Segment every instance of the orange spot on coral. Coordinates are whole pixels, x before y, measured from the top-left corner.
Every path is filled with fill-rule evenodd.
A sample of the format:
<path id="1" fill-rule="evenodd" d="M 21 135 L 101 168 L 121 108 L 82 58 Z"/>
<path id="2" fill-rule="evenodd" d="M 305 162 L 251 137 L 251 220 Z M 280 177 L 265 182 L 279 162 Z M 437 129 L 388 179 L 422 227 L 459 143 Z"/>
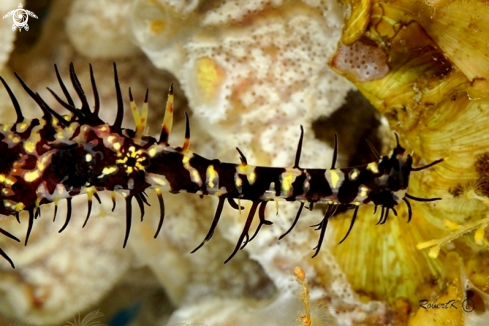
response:
<path id="1" fill-rule="evenodd" d="M 204 57 L 197 60 L 196 64 L 197 78 L 198 86 L 200 94 L 204 101 L 208 101 L 214 98 L 219 92 L 220 87 L 224 79 L 225 75 L 225 70 L 221 67 L 212 59 L 208 57 Z"/>
<path id="2" fill-rule="evenodd" d="M 151 21 L 149 27 L 151 32 L 156 33 L 154 34 L 159 34 L 165 30 L 166 25 L 164 21 L 160 20 L 154 20 L 156 21 Z"/>

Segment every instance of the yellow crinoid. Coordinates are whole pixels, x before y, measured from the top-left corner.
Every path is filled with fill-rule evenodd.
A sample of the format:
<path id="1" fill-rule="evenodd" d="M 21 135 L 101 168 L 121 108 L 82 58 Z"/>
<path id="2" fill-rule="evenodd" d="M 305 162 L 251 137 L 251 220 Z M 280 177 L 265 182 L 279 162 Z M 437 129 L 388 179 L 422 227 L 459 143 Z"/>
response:
<path id="1" fill-rule="evenodd" d="M 468 323 L 485 308 L 482 298 L 489 292 L 489 271 L 485 262 L 489 261 L 487 224 L 489 224 L 489 183 L 485 182 L 489 169 L 489 42 L 489 7 L 485 1 L 416 1 L 408 0 L 390 1 L 350 0 L 351 10 L 337 51 L 330 62 L 331 67 L 349 79 L 387 119 L 392 129 L 397 132 L 408 149 L 413 151 L 415 164 L 422 165 L 440 158 L 448 158 L 444 163 L 411 175 L 409 193 L 421 197 L 443 197 L 442 201 L 430 203 L 413 203 L 413 219 L 408 225 L 406 208 L 401 206 L 398 218 L 392 218 L 385 225 L 372 227 L 376 219 L 368 207 L 344 245 L 333 248 L 340 264 L 357 292 L 364 293 L 367 298 L 388 301 L 394 309 L 401 300 L 410 304 L 398 313 L 413 324 L 431 314 L 433 321 L 439 310 L 420 308 L 419 300 L 473 300 L 476 309 L 472 314 L 461 309 L 446 309 L 444 318 L 451 320 L 456 324 Z M 337 219 L 335 231 L 338 241 L 349 226 L 349 220 Z M 453 269 L 459 263 L 461 268 Z"/>

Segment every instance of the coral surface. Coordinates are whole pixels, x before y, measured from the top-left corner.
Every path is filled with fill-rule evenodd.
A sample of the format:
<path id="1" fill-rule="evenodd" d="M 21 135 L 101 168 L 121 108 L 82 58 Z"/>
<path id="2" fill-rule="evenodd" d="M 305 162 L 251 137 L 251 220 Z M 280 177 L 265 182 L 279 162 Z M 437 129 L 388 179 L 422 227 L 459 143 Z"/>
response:
<path id="1" fill-rule="evenodd" d="M 413 222 L 396 232 L 389 232 L 384 241 L 366 243 L 359 230 L 353 231 L 353 239 L 362 239 L 357 245 L 360 265 L 367 264 L 367 270 L 372 271 L 372 250 L 395 250 L 396 254 L 389 258 L 374 262 L 376 269 L 385 271 L 379 277 L 383 282 L 371 282 L 373 276 L 357 277 L 364 269 L 348 269 L 352 265 L 345 259 L 339 260 L 354 288 L 378 298 L 405 298 L 411 302 L 412 324 L 420 324 L 422 320 L 452 320 L 454 324 L 475 324 L 486 317 L 488 271 L 482 267 L 489 258 L 487 236 L 487 154 L 488 140 L 486 134 L 489 123 L 488 106 L 489 46 L 484 40 L 489 34 L 489 6 L 483 1 L 352 1 L 352 12 L 345 28 L 340 47 L 359 48 L 374 47 L 384 55 L 371 57 L 377 66 L 388 65 L 389 72 L 375 80 L 363 80 L 350 72 L 359 69 L 353 65 L 346 69 L 338 63 L 346 61 L 345 51 L 339 50 L 332 60 L 332 66 L 350 79 L 380 112 L 385 115 L 392 127 L 408 145 L 419 165 L 441 158 L 446 158 L 445 162 L 411 177 L 409 192 L 418 197 L 442 197 L 442 201 L 431 204 L 417 203 L 413 206 Z M 418 302 L 424 300 L 443 302 L 450 299 L 475 303 L 475 310 L 447 309 L 443 314 L 435 309 L 420 309 Z M 400 210 L 401 220 L 405 219 L 406 211 Z M 344 248 L 335 250 L 339 255 Z M 455 260 L 457 268 L 452 265 Z"/>
<path id="2" fill-rule="evenodd" d="M 191 150 L 208 158 L 238 163 L 237 145 L 252 165 L 293 166 L 301 124 L 306 129 L 300 167 L 329 168 L 333 149 L 318 137 L 318 118 L 328 121 L 331 140 L 335 131 L 342 133 L 338 166 L 348 166 L 347 154 L 367 145 L 347 140 L 362 137 L 361 106 L 340 121 L 338 111 L 352 85 L 337 72 L 348 78 L 386 118 L 391 128 L 399 133 L 402 145 L 413 152 L 417 166 L 445 157 L 446 161 L 429 169 L 412 173 L 408 192 L 417 197 L 443 197 L 442 202 L 412 202 L 413 220 L 407 225 L 408 213 L 404 206 L 383 225 L 376 225 L 380 212 L 373 216 L 373 207 L 361 207 L 354 228 L 345 242 L 337 245 L 350 227 L 351 210 L 331 218 L 321 252 L 311 260 L 320 233 L 309 227 L 323 220 L 324 206 L 304 211 L 295 229 L 282 240 L 277 239 L 288 230 L 300 204 L 288 202 L 267 206 L 266 215 L 274 224 L 263 226 L 256 238 L 227 264 L 222 264 L 236 244 L 250 206 L 244 201 L 242 213 L 226 207 L 213 239 L 192 255 L 210 228 L 217 200 L 184 194 L 165 194 L 167 216 L 160 237 L 153 239 L 159 212 L 155 195 L 151 193 L 144 223 L 134 223 L 126 250 L 122 250 L 124 221 L 118 207 L 111 213 L 110 198 L 104 197 L 84 230 L 80 227 L 86 215 L 86 198 L 78 198 L 72 223 L 59 235 L 65 204 L 59 203 L 58 220 L 52 224 L 53 205 L 43 207 L 27 247 L 0 238 L 0 244 L 16 262 L 16 270 L 0 260 L 0 312 L 7 318 L 41 325 L 62 323 L 81 313 L 99 309 L 113 321 L 122 316 L 132 316 L 131 325 L 156 325 L 202 323 L 209 325 L 305 325 L 308 315 L 313 325 L 331 325 L 333 318 L 340 325 L 427 324 L 449 319 L 456 324 L 474 324 L 484 319 L 489 291 L 487 264 L 487 153 L 486 149 L 488 50 L 488 7 L 481 1 L 351 1 L 350 8 L 332 0 L 179 1 L 173 0 L 78 1 L 52 0 L 35 42 L 21 38 L 36 31 L 11 32 L 11 24 L 2 24 L 0 66 L 6 62 L 1 75 L 8 80 L 28 118 L 39 117 L 40 111 L 11 75 L 14 70 L 58 112 L 65 112 L 44 88 L 59 90 L 51 64 L 56 63 L 66 80 L 69 61 L 73 61 L 91 104 L 88 62 L 93 64 L 102 103 L 102 118 L 112 124 L 116 105 L 111 62 L 116 60 L 126 103 L 128 85 L 140 104 L 146 88 L 150 89 L 149 135 L 159 134 L 167 89 L 172 81 L 176 85 L 175 126 L 169 143 L 183 144 L 183 112 L 191 113 Z M 460 309 L 436 310 L 419 308 L 419 300 L 453 300 L 475 303 L 472 314 Z M 1 220 L 1 226 L 20 237 L 25 231 L 27 218 L 22 214 L 20 226 L 13 218 Z M 14 121 L 15 113 L 4 91 L 0 89 L 2 120 Z M 306 276 L 297 284 L 290 271 L 300 265 Z M 380 135 L 389 146 L 395 141 L 385 124 Z M 17 3 L 0 3 L 0 11 L 16 9 Z M 125 125 L 132 128 L 129 109 L 127 105 Z M 8 62 L 14 35 L 19 38 Z M 344 12 L 350 13 L 344 28 Z M 26 8 L 36 13 L 42 8 Z"/>
<path id="3" fill-rule="evenodd" d="M 0 72 L 3 69 L 8 59 L 10 54 L 13 49 L 13 43 L 15 39 L 16 33 L 12 30 L 13 22 L 12 16 L 7 16 L 7 13 L 17 9 L 16 5 L 18 1 L 12 0 L 7 0 L 0 3 L 0 12 L 2 14 L 3 19 L 0 24 L 0 45 Z"/>

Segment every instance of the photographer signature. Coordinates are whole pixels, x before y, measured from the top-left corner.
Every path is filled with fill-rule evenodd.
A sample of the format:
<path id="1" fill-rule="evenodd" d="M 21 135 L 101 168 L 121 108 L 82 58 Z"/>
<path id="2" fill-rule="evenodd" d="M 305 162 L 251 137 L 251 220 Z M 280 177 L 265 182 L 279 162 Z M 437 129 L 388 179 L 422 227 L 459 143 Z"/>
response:
<path id="1" fill-rule="evenodd" d="M 427 300 L 420 300 L 419 303 L 419 307 L 425 309 L 425 310 L 432 309 L 449 309 L 453 308 L 458 309 L 457 304 L 461 301 L 459 300 L 450 300 L 446 302 L 437 302 L 437 300 L 435 300 L 431 302 Z M 462 301 L 462 306 L 461 304 L 462 309 L 466 312 L 472 312 L 474 309 L 474 301 L 471 299 L 466 299 Z"/>

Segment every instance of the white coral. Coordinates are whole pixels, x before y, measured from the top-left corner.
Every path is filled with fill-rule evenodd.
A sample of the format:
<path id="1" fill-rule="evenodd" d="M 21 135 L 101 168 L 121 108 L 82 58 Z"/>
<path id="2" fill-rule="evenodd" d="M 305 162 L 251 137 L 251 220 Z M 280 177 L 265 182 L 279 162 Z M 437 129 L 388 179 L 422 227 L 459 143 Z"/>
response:
<path id="1" fill-rule="evenodd" d="M 16 32 L 12 30 L 12 23 L 13 25 L 12 16 L 3 18 L 0 22 L 0 71 L 3 69 L 8 59 L 10 54 L 13 49 L 13 43 L 16 36 Z M 17 9 L 17 0 L 4 0 L 0 2 L 0 16 L 4 16 L 9 11 Z"/>
<path id="2" fill-rule="evenodd" d="M 131 0 L 75 0 L 72 4 L 66 22 L 66 31 L 70 40 L 78 52 L 90 58 L 103 58 L 126 57 L 133 55 L 137 52 L 137 48 L 132 43 L 127 30 L 127 15 L 131 4 Z"/>
<path id="3" fill-rule="evenodd" d="M 54 224 L 49 216 L 36 219 L 28 247 L 20 244 L 13 245 L 7 242 L 1 243 L 15 259 L 17 270 L 23 271 L 20 277 L 14 275 L 9 265 L 3 261 L 0 262 L 0 292 L 2 299 L 0 313 L 11 318 L 19 318 L 37 324 L 50 324 L 71 318 L 81 308 L 89 306 L 103 297 L 124 274 L 129 267 L 131 256 L 130 252 L 121 249 L 123 226 L 117 218 L 109 218 L 101 219 L 104 209 L 102 205 L 95 204 L 90 221 L 85 228 L 81 229 L 84 219 L 82 215 L 77 214 L 63 233 L 58 234 L 58 230 L 62 227 L 66 213 L 65 203 L 60 203 L 57 220 Z M 27 222 L 26 215 L 22 214 L 22 224 L 10 223 L 10 230 L 18 235 L 24 232 Z M 80 196 L 72 200 L 77 210 L 79 206 L 86 206 L 86 198 Z M 45 207 L 42 214 L 51 215 L 54 207 Z M 100 194 L 105 202 L 110 201 L 108 194 Z M 118 214 L 123 214 L 124 208 L 120 205 Z M 83 237 L 76 236 L 83 232 Z"/>
<path id="4" fill-rule="evenodd" d="M 179 79 L 195 114 L 192 120 L 210 127 L 205 129 L 230 148 L 238 146 L 247 152 L 251 161 L 256 157 L 256 144 L 270 144 L 269 139 L 277 140 L 285 145 L 262 147 L 271 158 L 278 153 L 288 152 L 289 161 L 274 162 L 280 164 L 290 164 L 293 152 L 288 144 L 296 143 L 298 132 L 282 133 L 286 127 L 298 129 L 300 123 L 310 132 L 311 121 L 321 115 L 328 115 L 340 105 L 350 85 L 338 77 L 326 65 L 340 35 L 341 21 L 341 11 L 335 1 L 330 1 L 326 4 L 318 2 L 304 3 L 288 1 L 250 1 L 245 3 L 234 1 L 224 1 L 214 8 L 199 14 L 175 12 L 164 0 L 155 2 L 136 0 L 132 19 L 133 33 L 155 65 L 173 72 Z M 326 161 L 330 150 L 323 147 L 319 159 Z M 139 11 L 151 13 L 149 17 L 143 17 Z M 262 135 L 249 130 L 266 130 Z M 305 136 L 312 140 L 311 133 Z M 270 130 L 277 131 L 271 136 Z M 271 163 L 265 160 L 262 164 Z"/>

